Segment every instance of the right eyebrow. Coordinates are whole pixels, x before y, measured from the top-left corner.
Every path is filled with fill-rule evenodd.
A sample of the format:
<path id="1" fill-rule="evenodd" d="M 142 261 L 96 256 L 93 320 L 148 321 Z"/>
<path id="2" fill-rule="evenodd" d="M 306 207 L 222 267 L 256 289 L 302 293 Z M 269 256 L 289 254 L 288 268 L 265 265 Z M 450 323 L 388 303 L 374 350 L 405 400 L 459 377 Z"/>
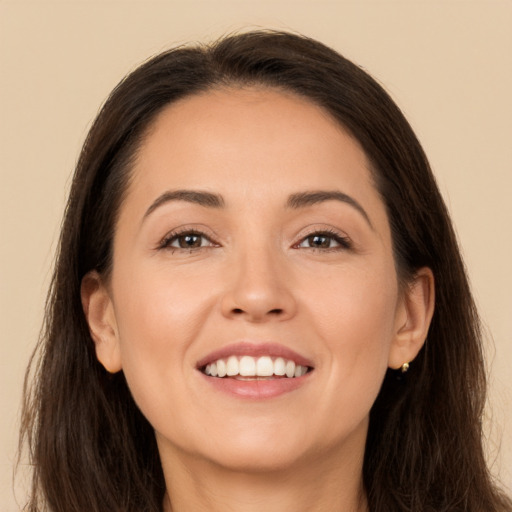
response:
<path id="1" fill-rule="evenodd" d="M 320 190 L 316 191 L 309 191 L 293 194 L 288 198 L 287 205 L 289 208 L 296 209 L 302 208 L 321 203 L 333 200 L 348 204 L 361 214 L 371 228 L 374 229 L 368 214 L 361 204 L 352 197 L 338 190 Z"/>
<path id="2" fill-rule="evenodd" d="M 159 207 L 169 202 L 176 201 L 183 201 L 192 203 L 209 208 L 220 208 L 224 207 L 224 200 L 222 196 L 208 192 L 193 190 L 182 190 L 166 191 L 158 197 L 153 202 L 146 211 L 143 217 L 144 220 Z"/>

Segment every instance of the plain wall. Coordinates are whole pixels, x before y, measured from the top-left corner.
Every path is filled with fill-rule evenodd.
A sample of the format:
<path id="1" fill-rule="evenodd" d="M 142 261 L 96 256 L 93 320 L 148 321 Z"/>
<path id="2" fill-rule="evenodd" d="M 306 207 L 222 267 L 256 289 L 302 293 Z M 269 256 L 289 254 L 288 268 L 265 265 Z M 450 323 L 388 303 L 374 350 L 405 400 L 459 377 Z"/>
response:
<path id="1" fill-rule="evenodd" d="M 1 333 L 0 356 L 0 510 L 8 512 L 19 510 L 12 493 L 12 468 L 16 449 L 19 406 L 24 370 L 38 335 L 60 222 L 73 167 L 88 127 L 109 92 L 123 75 L 149 56 L 177 43 L 195 40 L 205 41 L 238 29 L 265 27 L 291 29 L 319 39 L 365 67 L 384 85 L 405 112 L 427 152 L 456 226 L 477 301 L 489 332 L 488 348 L 491 377 L 489 451 L 495 473 L 512 489 L 512 221 L 512 98 L 512 1 L 431 0 L 379 1 L 272 0 L 102 1 L 0 1 L 0 169 L 1 173 L 0 220 L 1 273 L 0 294 Z M 23 481 L 17 483 L 19 499 L 23 501 Z"/>

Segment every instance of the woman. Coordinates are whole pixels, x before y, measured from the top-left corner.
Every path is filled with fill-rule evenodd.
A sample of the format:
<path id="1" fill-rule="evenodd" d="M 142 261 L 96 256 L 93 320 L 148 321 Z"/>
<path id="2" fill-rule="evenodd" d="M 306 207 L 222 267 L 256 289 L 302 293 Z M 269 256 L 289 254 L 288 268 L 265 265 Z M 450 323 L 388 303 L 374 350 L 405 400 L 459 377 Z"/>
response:
<path id="1" fill-rule="evenodd" d="M 485 380 L 479 323 L 450 220 L 423 151 L 403 115 L 379 85 L 358 67 L 316 41 L 285 33 L 257 32 L 229 37 L 207 47 L 184 47 L 160 54 L 123 79 L 108 99 L 89 133 L 77 167 L 66 212 L 34 384 L 26 397 L 22 434 L 29 442 L 34 469 L 33 490 L 27 510 L 78 511 L 300 510 L 401 511 L 512 511 L 512 503 L 495 487 L 484 460 L 481 425 Z"/>

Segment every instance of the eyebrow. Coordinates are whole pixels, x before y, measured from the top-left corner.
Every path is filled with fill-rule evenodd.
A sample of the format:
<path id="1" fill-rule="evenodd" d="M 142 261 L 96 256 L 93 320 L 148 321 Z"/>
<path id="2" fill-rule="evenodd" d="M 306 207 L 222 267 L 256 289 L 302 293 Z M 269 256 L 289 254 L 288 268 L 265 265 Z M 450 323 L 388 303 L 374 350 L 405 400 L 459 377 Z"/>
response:
<path id="1" fill-rule="evenodd" d="M 146 211 L 143 218 L 147 218 L 154 210 L 166 203 L 174 201 L 183 201 L 200 205 L 201 206 L 209 208 L 222 208 L 224 205 L 224 200 L 222 196 L 208 192 L 191 190 L 176 190 L 172 191 L 168 191 L 159 196 L 149 207 Z"/>
<path id="2" fill-rule="evenodd" d="M 296 193 L 289 196 L 286 205 L 287 208 L 298 209 L 329 201 L 338 201 L 350 205 L 362 215 L 372 229 L 374 228 L 365 209 L 352 197 L 340 191 L 309 191 L 307 192 Z M 149 216 L 152 212 L 161 206 L 169 202 L 176 201 L 183 201 L 199 205 L 208 208 L 213 208 L 217 209 L 225 207 L 225 201 L 221 195 L 203 191 L 189 190 L 175 190 L 173 191 L 167 191 L 160 195 L 149 207 L 143 216 L 143 220 Z"/>
<path id="3" fill-rule="evenodd" d="M 293 209 L 298 209 L 333 200 L 345 203 L 351 206 L 361 214 L 372 229 L 374 229 L 366 210 L 362 207 L 360 203 L 350 196 L 340 191 L 321 191 L 303 192 L 290 195 L 287 202 L 287 207 Z"/>

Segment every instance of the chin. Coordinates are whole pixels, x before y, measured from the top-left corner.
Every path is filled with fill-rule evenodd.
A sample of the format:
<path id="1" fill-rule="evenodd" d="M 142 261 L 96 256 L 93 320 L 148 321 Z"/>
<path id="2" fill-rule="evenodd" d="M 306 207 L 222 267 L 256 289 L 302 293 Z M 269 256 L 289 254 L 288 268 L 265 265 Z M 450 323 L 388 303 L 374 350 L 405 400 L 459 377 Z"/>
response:
<path id="1" fill-rule="evenodd" d="M 250 473 L 283 471 L 292 467 L 315 451 L 309 444 L 298 429 L 294 432 L 290 432 L 290 426 L 286 424 L 286 429 L 272 428 L 268 424 L 266 428 L 254 423 L 247 426 L 236 425 L 232 424 L 224 427 L 221 431 L 211 429 L 206 439 L 203 431 L 201 436 L 196 434 L 194 441 L 189 438 L 190 443 L 181 444 L 179 451 L 197 461 L 207 462 L 225 470 L 243 473 Z M 169 441 L 170 445 L 178 446 Z"/>
<path id="2" fill-rule="evenodd" d="M 283 448 L 252 446 L 232 446 L 220 453 L 211 454 L 208 458 L 212 463 L 225 469 L 226 470 L 241 473 L 267 473 L 282 472 L 298 465 L 305 457 L 303 452 L 300 453 L 296 450 L 288 450 Z"/>
<path id="3" fill-rule="evenodd" d="M 203 455 L 216 465 L 232 471 L 250 473 L 266 473 L 283 472 L 317 464 L 322 460 L 328 464 L 341 459 L 359 457 L 364 451 L 369 418 L 366 417 L 355 425 L 338 426 L 336 430 L 320 429 L 297 422 L 275 425 L 254 425 L 248 430 L 241 427 L 227 429 L 216 442 L 211 437 L 209 445 L 204 447 Z"/>
<path id="4" fill-rule="evenodd" d="M 319 453 L 331 451 L 336 443 L 331 443 L 325 438 L 318 440 L 307 431 L 304 426 L 297 423 L 291 425 L 287 423 L 279 428 L 275 425 L 271 426 L 253 425 L 248 429 L 238 428 L 228 428 L 218 437 L 213 436 L 209 440 L 208 446 L 204 446 L 203 456 L 215 464 L 228 470 L 250 473 L 279 472 L 298 467 L 302 464 L 310 462 L 317 458 Z"/>

